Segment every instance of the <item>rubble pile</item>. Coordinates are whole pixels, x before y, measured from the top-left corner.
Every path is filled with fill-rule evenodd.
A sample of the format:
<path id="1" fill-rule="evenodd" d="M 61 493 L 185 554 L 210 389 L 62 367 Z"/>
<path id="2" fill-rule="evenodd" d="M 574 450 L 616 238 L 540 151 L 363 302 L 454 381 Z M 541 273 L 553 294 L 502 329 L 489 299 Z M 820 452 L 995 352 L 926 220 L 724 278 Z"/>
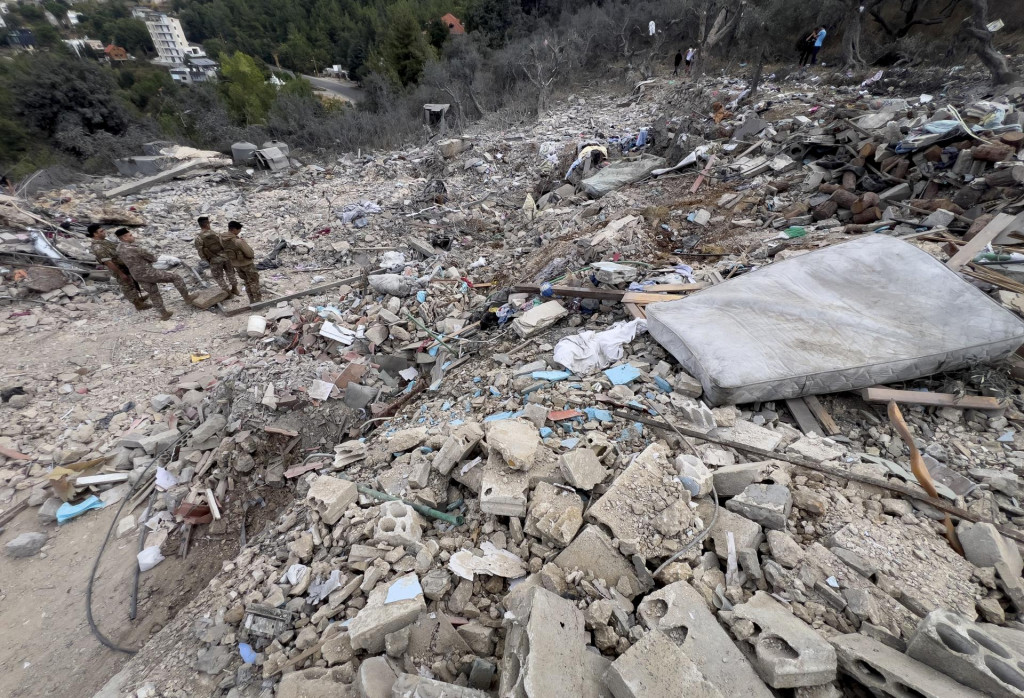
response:
<path id="1" fill-rule="evenodd" d="M 196 215 L 243 219 L 281 295 L 328 280 L 332 288 L 247 309 L 226 320 L 233 342 L 168 382 L 161 392 L 108 418 L 79 407 L 79 425 L 45 447 L 30 435 L 53 410 L 40 387 L 4 398 L 16 425 L 4 429 L 4 482 L 11 496 L 28 489 L 41 509 L 128 497 L 153 502 L 143 517 L 130 507 L 118 524 L 119 536 L 146 524 L 146 565 L 177 552 L 193 527 L 224 536 L 228 519 L 261 487 L 292 488 L 296 499 L 266 527 L 244 538 L 239 555 L 110 682 L 107 695 L 352 696 L 573 696 L 756 695 L 839 696 L 863 689 L 881 695 L 1020 695 L 1024 689 L 1024 600 L 1020 492 L 1024 461 L 1018 359 L 936 375 L 928 370 L 906 384 L 817 396 L 798 391 L 742 405 L 719 405 L 674 353 L 645 331 L 649 306 L 674 304 L 778 262 L 862 235 L 890 235 L 931 254 L 957 284 L 966 278 L 1013 314 L 1024 314 L 1014 262 L 1024 216 L 1020 93 L 956 104 L 946 98 L 877 96 L 883 80 L 836 87 L 784 81 L 761 102 L 744 103 L 740 86 L 710 78 L 686 88 L 705 97 L 700 118 L 662 119 L 678 87 L 649 82 L 622 107 L 621 96 L 587 96 L 594 125 L 581 135 L 576 98 L 527 132 L 478 132 L 398 153 L 346 157 L 329 166 L 303 165 L 248 179 L 221 169 L 208 177 L 158 183 L 121 201 L 144 218 L 163 252 L 185 259 Z M 95 204 L 110 184 L 45 195 L 34 206 L 52 217 Z M 42 307 L 46 318 L 96 310 L 54 296 Z M 9 555 L 32 557 L 38 538 L 10 541 Z M 914 433 L 907 444 L 891 419 L 894 408 Z M 28 328 L 9 315 L 2 326 L 10 333 Z"/>

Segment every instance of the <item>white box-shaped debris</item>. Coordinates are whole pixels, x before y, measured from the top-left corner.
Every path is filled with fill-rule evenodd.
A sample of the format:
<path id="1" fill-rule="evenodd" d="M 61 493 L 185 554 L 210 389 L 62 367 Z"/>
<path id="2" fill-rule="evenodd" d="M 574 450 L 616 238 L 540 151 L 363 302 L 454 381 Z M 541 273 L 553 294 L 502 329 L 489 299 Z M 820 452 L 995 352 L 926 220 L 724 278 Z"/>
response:
<path id="1" fill-rule="evenodd" d="M 911 244 L 881 235 L 873 235 L 783 261 L 676 301 L 648 305 L 648 329 L 652 336 L 678 359 L 687 372 L 700 379 L 707 400 L 714 405 L 773 400 L 858 389 L 882 383 L 911 379 L 1003 357 L 1024 343 L 1024 322 L 928 254 Z"/>

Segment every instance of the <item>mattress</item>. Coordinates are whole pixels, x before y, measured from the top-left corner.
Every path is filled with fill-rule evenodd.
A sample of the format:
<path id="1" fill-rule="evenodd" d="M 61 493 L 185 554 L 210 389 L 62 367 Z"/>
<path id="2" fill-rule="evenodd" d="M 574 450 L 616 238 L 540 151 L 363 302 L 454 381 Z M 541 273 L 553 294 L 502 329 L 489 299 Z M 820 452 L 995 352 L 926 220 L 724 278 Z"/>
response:
<path id="1" fill-rule="evenodd" d="M 995 361 L 1015 351 L 1024 341 L 1024 322 L 928 254 L 908 243 L 884 235 L 873 235 L 779 262 L 676 301 L 649 304 L 646 308 L 649 333 L 703 385 L 705 398 L 711 405 L 734 404 L 846 391 L 958 369 L 973 363 Z"/>

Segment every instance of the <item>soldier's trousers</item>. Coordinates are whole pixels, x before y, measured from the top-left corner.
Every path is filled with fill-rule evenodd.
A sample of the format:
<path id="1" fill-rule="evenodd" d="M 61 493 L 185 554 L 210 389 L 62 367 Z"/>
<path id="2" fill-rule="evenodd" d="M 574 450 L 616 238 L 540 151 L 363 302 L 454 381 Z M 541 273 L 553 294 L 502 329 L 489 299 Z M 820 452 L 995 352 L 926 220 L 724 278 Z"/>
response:
<path id="1" fill-rule="evenodd" d="M 236 287 L 237 284 L 234 267 L 228 261 L 218 262 L 214 261 L 210 263 L 210 272 L 212 277 L 219 287 L 228 292 L 232 288 Z"/>
<path id="2" fill-rule="evenodd" d="M 259 276 L 254 263 L 249 265 L 234 267 L 245 286 L 246 292 L 250 303 L 260 302 L 262 299 L 259 282 Z"/>
<path id="3" fill-rule="evenodd" d="M 137 306 L 142 303 L 142 300 L 139 287 L 136 281 L 133 280 L 128 269 L 124 267 L 123 271 L 127 278 L 123 278 L 115 273 L 113 276 L 114 280 L 116 281 L 125 299 Z"/>
<path id="4" fill-rule="evenodd" d="M 189 296 L 188 290 L 182 278 L 178 275 L 168 271 L 154 270 L 143 279 L 136 278 L 141 288 L 149 295 L 149 299 L 156 311 L 161 312 L 166 310 L 157 284 L 162 283 L 169 283 L 173 284 L 183 298 L 188 302 Z"/>

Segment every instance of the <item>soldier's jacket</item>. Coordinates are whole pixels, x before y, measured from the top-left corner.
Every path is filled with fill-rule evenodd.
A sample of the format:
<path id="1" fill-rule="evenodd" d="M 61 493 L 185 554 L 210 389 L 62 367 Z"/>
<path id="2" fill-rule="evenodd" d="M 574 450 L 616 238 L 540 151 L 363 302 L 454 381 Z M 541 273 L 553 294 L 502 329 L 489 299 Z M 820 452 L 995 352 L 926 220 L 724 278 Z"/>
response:
<path id="1" fill-rule="evenodd" d="M 103 264 L 108 261 L 112 261 L 120 265 L 120 259 L 118 258 L 117 251 L 118 244 L 109 240 L 92 238 L 90 246 L 90 250 L 96 259 L 98 263 Z"/>
<path id="2" fill-rule="evenodd" d="M 213 263 L 217 262 L 222 263 L 228 261 L 224 254 L 224 247 L 220 236 L 211 230 L 203 230 L 196 237 L 194 243 L 200 258 L 208 262 Z"/>
<path id="3" fill-rule="evenodd" d="M 251 265 L 254 259 L 254 253 L 252 249 L 245 240 L 228 233 L 221 236 L 220 239 L 223 247 L 224 255 L 234 267 L 241 267 Z"/>
<path id="4" fill-rule="evenodd" d="M 133 278 L 139 281 L 146 281 L 152 273 L 158 273 L 158 270 L 154 269 L 152 264 L 157 261 L 157 257 L 146 249 L 134 243 L 127 243 L 122 241 L 117 244 L 116 251 L 117 255 L 130 271 Z"/>

